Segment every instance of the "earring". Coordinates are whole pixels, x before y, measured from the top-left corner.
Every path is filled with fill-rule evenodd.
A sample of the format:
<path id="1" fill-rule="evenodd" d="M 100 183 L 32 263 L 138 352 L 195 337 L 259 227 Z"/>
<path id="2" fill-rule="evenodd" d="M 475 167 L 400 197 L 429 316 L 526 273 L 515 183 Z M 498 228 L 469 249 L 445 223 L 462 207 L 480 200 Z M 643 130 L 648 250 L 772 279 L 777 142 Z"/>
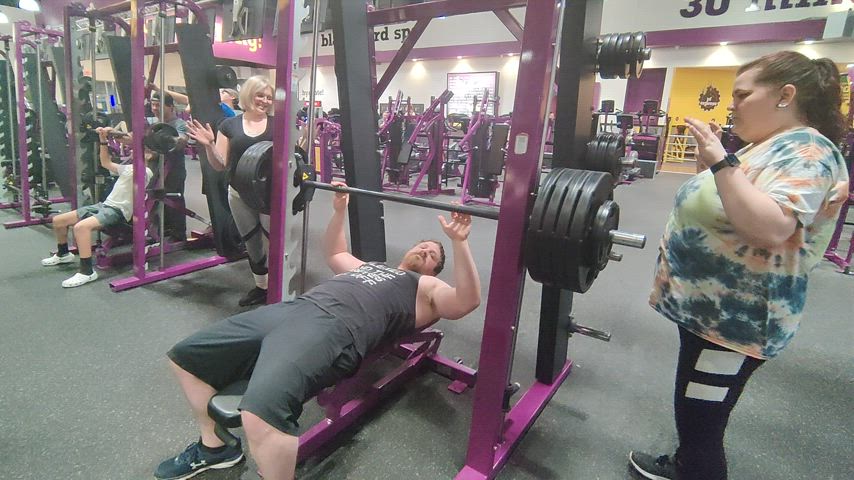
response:
<path id="1" fill-rule="evenodd" d="M 790 105 L 789 104 L 785 104 L 781 102 L 776 105 L 777 108 L 786 108 Z"/>

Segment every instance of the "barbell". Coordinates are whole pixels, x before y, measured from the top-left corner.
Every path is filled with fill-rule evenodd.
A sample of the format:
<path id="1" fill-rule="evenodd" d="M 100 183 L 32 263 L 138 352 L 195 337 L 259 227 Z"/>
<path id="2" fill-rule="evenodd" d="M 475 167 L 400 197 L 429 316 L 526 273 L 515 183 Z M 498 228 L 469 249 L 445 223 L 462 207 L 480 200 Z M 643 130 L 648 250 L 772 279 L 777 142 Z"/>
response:
<path id="1" fill-rule="evenodd" d="M 581 293 L 585 293 L 610 260 L 620 261 L 621 256 L 612 251 L 613 243 L 640 249 L 645 246 L 646 236 L 619 231 L 619 206 L 613 200 L 614 181 L 611 173 L 563 168 L 556 168 L 547 174 L 540 185 L 528 220 L 524 248 L 525 265 L 534 280 L 544 284 Z M 419 197 L 414 197 L 318 182 L 313 168 L 297 158 L 292 184 L 300 189 L 292 204 L 292 213 L 302 211 L 317 189 L 357 195 L 444 211 L 464 213 L 476 217 L 497 220 L 500 212 L 493 208 L 453 204 Z M 251 146 L 241 157 L 230 183 L 249 206 L 269 214 L 272 164 L 272 142 L 266 141 Z"/>
<path id="2" fill-rule="evenodd" d="M 143 142 L 145 147 L 156 153 L 163 154 L 167 154 L 177 150 L 180 135 L 175 127 L 167 123 L 156 123 L 149 128 L 144 137 Z"/>

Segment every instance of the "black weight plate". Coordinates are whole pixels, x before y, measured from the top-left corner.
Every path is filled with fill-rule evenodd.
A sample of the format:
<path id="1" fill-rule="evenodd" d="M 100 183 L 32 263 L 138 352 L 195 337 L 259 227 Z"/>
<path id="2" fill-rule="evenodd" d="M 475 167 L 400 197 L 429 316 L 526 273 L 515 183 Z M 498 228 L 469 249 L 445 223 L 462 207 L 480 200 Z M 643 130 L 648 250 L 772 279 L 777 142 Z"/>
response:
<path id="1" fill-rule="evenodd" d="M 579 245 L 581 255 L 575 277 L 570 279 L 571 289 L 579 293 L 583 293 L 587 291 L 598 274 L 597 259 L 593 258 L 594 254 L 594 242 L 591 235 L 591 228 L 599 207 L 607 198 L 613 188 L 611 176 L 607 173 L 597 172 L 589 172 L 586 180 L 581 187 L 582 192 L 579 198 L 578 204 L 574 213 L 570 230 L 571 241 Z"/>
<path id="2" fill-rule="evenodd" d="M 598 144 L 598 135 L 588 142 L 586 147 L 584 161 L 584 166 L 587 168 L 595 162 L 595 151 Z"/>
<path id="3" fill-rule="evenodd" d="M 573 181 L 567 185 L 567 191 L 555 231 L 554 240 L 554 246 L 552 250 L 552 265 L 555 270 L 554 279 L 554 284 L 566 289 L 575 276 L 579 266 L 583 260 L 583 253 L 572 241 L 570 233 L 572 222 L 581 194 L 581 187 L 592 172 L 580 170 L 575 170 L 573 177 Z"/>
<path id="4" fill-rule="evenodd" d="M 627 33 L 628 37 L 626 45 L 626 78 L 630 78 L 635 77 L 637 53 L 637 37 L 636 33 Z"/>
<path id="5" fill-rule="evenodd" d="M 635 63 L 636 41 L 636 33 L 629 33 L 628 42 L 627 40 L 625 51 L 626 49 L 626 78 L 630 78 L 635 76 Z"/>
<path id="6" fill-rule="evenodd" d="M 619 38 L 619 34 L 611 34 L 607 46 L 606 65 L 607 63 L 608 78 L 616 78 L 618 74 L 619 70 L 617 55 L 616 44 Z"/>
<path id="7" fill-rule="evenodd" d="M 628 63 L 627 46 L 630 35 L 622 32 L 618 37 L 616 45 L 616 53 L 615 57 L 617 60 L 616 65 L 619 78 L 626 78 L 628 69 L 629 68 Z"/>
<path id="8" fill-rule="evenodd" d="M 626 149 L 625 146 L 625 138 L 620 135 L 616 136 L 615 144 L 613 149 L 614 169 L 611 173 L 615 178 L 615 182 L 618 181 L 623 169 L 622 160 L 625 154 Z"/>
<path id="9" fill-rule="evenodd" d="M 571 206 L 574 202 L 572 195 L 573 190 L 572 186 L 578 175 L 578 170 L 566 169 L 556 183 L 554 192 L 545 213 L 540 245 L 541 251 L 540 256 L 543 275 L 545 284 L 553 284 L 561 278 L 563 266 L 561 260 L 566 257 L 566 252 L 562 250 L 562 234 L 557 228 L 567 202 Z"/>
<path id="10" fill-rule="evenodd" d="M 607 168 L 603 171 L 609 173 L 616 178 L 619 178 L 622 168 L 620 157 L 621 157 L 620 153 L 618 149 L 622 137 L 615 135 L 608 143 L 606 147 L 605 155 Z"/>
<path id="11" fill-rule="evenodd" d="M 632 63 L 631 72 L 632 76 L 639 78 L 642 73 L 645 57 L 646 41 L 644 32 L 636 32 L 633 36 L 634 41 L 633 56 L 634 58 Z"/>
<path id="12" fill-rule="evenodd" d="M 608 45 L 608 39 L 611 35 L 610 33 L 599 38 L 599 47 L 596 53 L 596 67 L 600 77 L 604 78 L 605 72 L 605 46 Z"/>
<path id="13" fill-rule="evenodd" d="M 608 263 L 612 245 L 609 236 L 610 231 L 618 228 L 619 222 L 619 206 L 611 200 L 607 200 L 598 208 L 592 227 L 591 234 L 595 247 L 595 256 L 598 270 L 603 270 Z"/>
<path id="14" fill-rule="evenodd" d="M 237 76 L 235 70 L 228 66 L 220 65 L 215 67 L 216 82 L 219 88 L 227 88 L 232 89 L 237 86 Z"/>
<path id="15" fill-rule="evenodd" d="M 239 193 L 241 198 L 249 207 L 262 213 L 270 213 L 270 204 L 272 161 L 272 141 L 261 141 L 249 147 L 240 158 L 230 181 L 232 187 Z"/>
<path id="16" fill-rule="evenodd" d="M 613 78 L 614 66 L 614 43 L 615 37 L 613 33 L 610 33 L 604 37 L 606 38 L 602 44 L 602 50 L 599 54 L 599 76 L 603 78 Z"/>
<path id="17" fill-rule="evenodd" d="M 599 152 L 601 143 L 600 142 L 603 134 L 599 133 L 589 144 L 588 152 L 587 150 L 584 163 L 585 169 L 592 170 L 596 170 L 598 165 L 600 161 Z"/>
<path id="18" fill-rule="evenodd" d="M 589 269 L 587 256 L 588 246 L 588 226 L 592 220 L 589 216 L 591 199 L 595 192 L 591 188 L 591 178 L 596 178 L 588 175 L 579 187 L 579 196 L 577 204 L 573 212 L 569 232 L 569 240 L 570 248 L 574 253 L 575 261 L 572 269 L 568 271 L 567 283 L 566 288 L 579 293 L 584 293 L 587 289 L 585 283 Z"/>
<path id="19" fill-rule="evenodd" d="M 600 185 L 595 186 L 595 192 L 592 196 L 593 204 L 590 212 L 591 218 L 587 255 L 591 272 L 590 282 L 594 279 L 607 263 L 607 257 L 611 247 L 609 235 L 610 230 L 616 229 L 618 225 L 618 217 L 613 217 L 618 214 L 618 207 L 615 202 L 608 200 L 609 192 L 613 185 Z"/>
<path id="20" fill-rule="evenodd" d="M 602 205 L 609 201 L 612 197 L 614 187 L 613 178 L 608 175 L 604 175 L 596 184 L 595 193 L 592 198 L 592 203 L 590 212 L 591 220 L 589 233 L 588 252 L 590 262 L 587 282 L 589 287 L 607 263 L 607 254 L 610 250 L 610 237 L 605 245 L 596 239 L 602 233 L 594 231 L 596 217 Z M 618 224 L 618 217 L 610 222 L 606 222 L 605 228 L 609 230 L 616 229 Z M 615 202 L 613 207 L 618 208 Z"/>
<path id="21" fill-rule="evenodd" d="M 565 184 L 569 179 L 571 170 L 560 168 L 552 171 L 548 176 L 543 189 L 543 194 L 538 194 L 537 203 L 538 221 L 532 222 L 529 226 L 526 244 L 526 263 L 532 278 L 539 282 L 544 283 L 548 281 L 550 269 L 549 260 L 549 244 L 554 223 L 550 218 L 558 215 L 553 211 L 560 206 Z"/>
<path id="22" fill-rule="evenodd" d="M 610 169 L 612 168 L 611 159 L 609 154 L 611 150 L 611 146 L 614 142 L 615 136 L 609 133 L 608 136 L 602 139 L 601 146 L 601 162 L 599 166 L 601 168 L 594 169 L 597 171 L 610 173 Z"/>
<path id="23" fill-rule="evenodd" d="M 611 136 L 611 133 L 599 133 L 597 136 L 593 151 L 593 154 L 590 160 L 587 164 L 587 169 L 595 171 L 602 171 L 605 167 L 605 159 L 604 155 L 605 151 L 605 147 Z"/>
<path id="24" fill-rule="evenodd" d="M 529 231 L 534 230 L 538 231 L 542 229 L 542 217 L 554 188 L 554 184 L 564 169 L 562 168 L 557 168 L 549 172 L 539 187 L 532 211 L 529 217 Z"/>
<path id="25" fill-rule="evenodd" d="M 613 152 L 615 144 L 620 138 L 620 136 L 615 134 L 609 134 L 607 141 L 603 143 L 603 150 L 602 154 L 603 162 L 603 168 L 599 171 L 613 174 Z"/>
<path id="26" fill-rule="evenodd" d="M 530 274 L 536 281 L 540 281 L 542 274 L 540 267 L 540 256 L 542 252 L 540 248 L 540 237 L 542 234 L 542 226 L 543 216 L 554 190 L 554 185 L 558 178 L 565 169 L 553 169 L 546 177 L 540 185 L 529 219 L 525 243 L 525 262 Z"/>

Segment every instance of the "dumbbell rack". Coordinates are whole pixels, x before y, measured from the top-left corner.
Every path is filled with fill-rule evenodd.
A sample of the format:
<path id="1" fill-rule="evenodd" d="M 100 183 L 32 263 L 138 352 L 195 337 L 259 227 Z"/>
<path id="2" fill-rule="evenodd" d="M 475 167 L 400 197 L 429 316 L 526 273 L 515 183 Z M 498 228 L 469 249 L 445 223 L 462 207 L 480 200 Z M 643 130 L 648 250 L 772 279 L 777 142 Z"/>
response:
<path id="1" fill-rule="evenodd" d="M 25 45 L 35 49 L 38 95 L 38 133 L 41 138 L 38 144 L 42 161 L 42 180 L 40 184 L 45 197 L 41 197 L 32 193 L 31 157 L 34 152 L 30 151 L 27 128 L 18 128 L 17 146 L 19 165 L 19 184 L 6 186 L 16 191 L 17 201 L 0 205 L 0 208 L 20 208 L 22 219 L 4 223 L 5 229 L 48 223 L 52 220 L 47 214 L 38 217 L 34 216 L 34 203 L 46 208 L 56 203 L 71 203 L 71 209 L 76 209 L 76 195 L 55 197 L 50 198 L 44 159 L 48 152 L 43 138 L 44 110 L 42 103 L 44 92 L 41 91 L 44 84 L 41 77 L 42 73 L 41 41 L 53 42 L 63 38 L 62 32 L 32 26 L 28 21 L 14 22 L 13 31 L 15 46 L 17 118 L 21 120 L 27 117 L 24 76 L 24 58 L 23 49 Z M 72 191 L 76 190 L 76 186 L 74 168 L 69 169 Z M 34 125 L 31 134 L 36 134 Z"/>

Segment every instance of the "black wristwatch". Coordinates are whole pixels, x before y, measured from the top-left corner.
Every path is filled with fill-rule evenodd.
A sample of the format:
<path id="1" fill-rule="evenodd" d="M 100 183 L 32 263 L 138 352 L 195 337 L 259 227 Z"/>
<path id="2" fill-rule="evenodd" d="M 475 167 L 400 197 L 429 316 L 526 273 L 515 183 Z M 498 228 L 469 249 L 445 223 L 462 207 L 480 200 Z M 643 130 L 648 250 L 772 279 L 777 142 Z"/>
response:
<path id="1" fill-rule="evenodd" d="M 740 161 L 735 154 L 730 153 L 726 155 L 723 159 L 710 167 L 712 174 L 714 174 L 726 167 L 736 167 L 740 165 Z"/>

